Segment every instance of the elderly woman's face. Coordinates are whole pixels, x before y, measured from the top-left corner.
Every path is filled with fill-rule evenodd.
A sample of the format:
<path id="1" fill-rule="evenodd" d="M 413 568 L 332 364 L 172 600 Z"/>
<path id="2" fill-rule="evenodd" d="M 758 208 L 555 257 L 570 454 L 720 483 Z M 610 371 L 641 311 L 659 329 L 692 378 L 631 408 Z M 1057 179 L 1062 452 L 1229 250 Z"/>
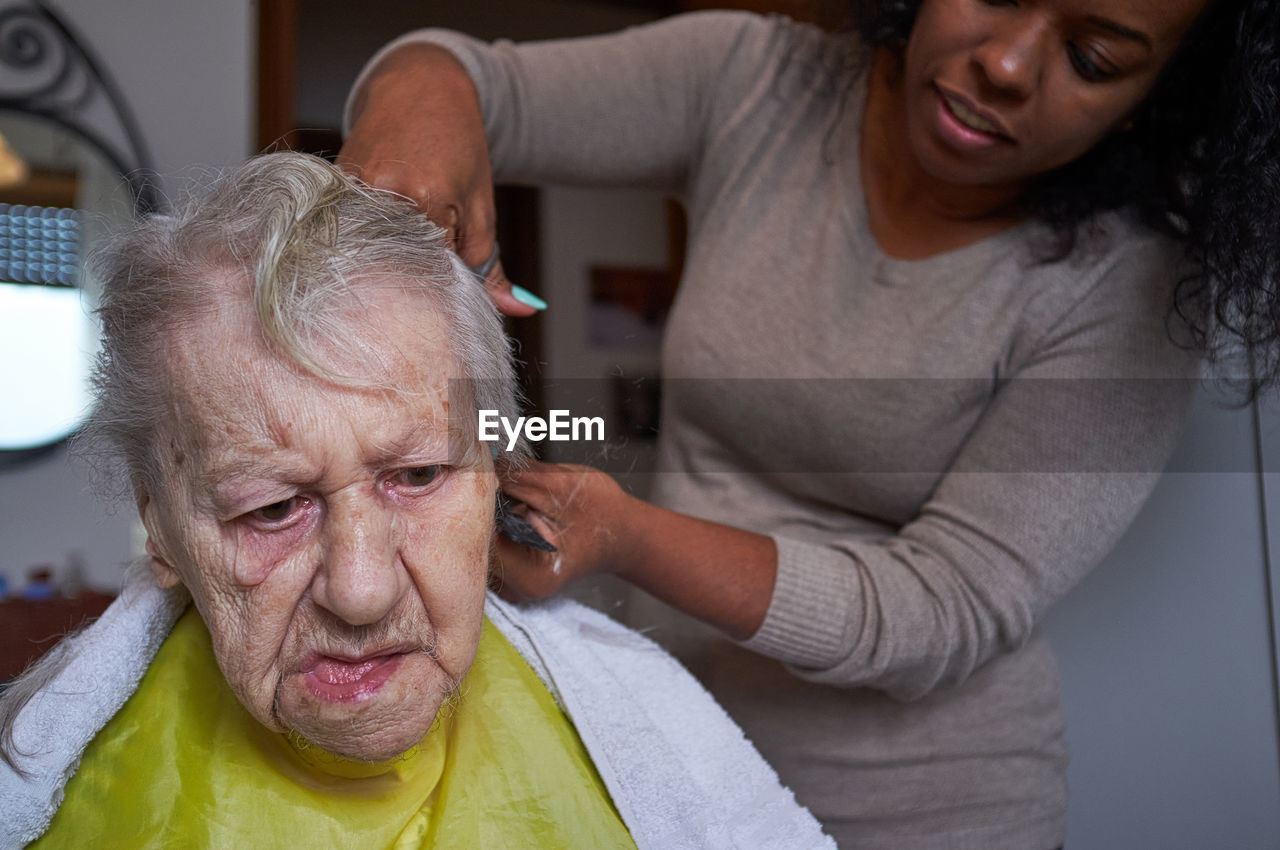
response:
<path id="1" fill-rule="evenodd" d="M 217 659 L 234 693 L 256 718 L 271 729 L 295 731 L 326 750 L 366 762 L 385 759 L 409 749 L 427 732 L 440 704 L 469 669 L 479 640 L 497 483 L 486 455 L 473 468 L 451 464 L 448 425 L 448 377 L 455 374 L 442 321 L 421 299 L 395 290 L 394 279 L 364 281 L 365 305 L 349 326 L 363 341 L 361 364 L 334 363 L 340 373 L 391 384 L 399 393 L 339 386 L 310 375 L 272 353 L 259 341 L 245 298 L 228 298 L 216 316 L 205 317 L 169 340 L 172 425 L 159 441 L 168 486 L 142 503 L 154 568 L 163 583 L 186 583 L 211 633 Z"/>

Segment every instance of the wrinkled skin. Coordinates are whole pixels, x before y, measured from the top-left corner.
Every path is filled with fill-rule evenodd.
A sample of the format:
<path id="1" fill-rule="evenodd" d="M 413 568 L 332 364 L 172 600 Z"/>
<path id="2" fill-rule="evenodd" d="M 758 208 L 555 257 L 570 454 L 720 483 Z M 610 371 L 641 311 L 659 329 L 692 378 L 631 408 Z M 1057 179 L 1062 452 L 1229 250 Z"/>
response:
<path id="1" fill-rule="evenodd" d="M 328 751 L 362 761 L 381 761 L 406 751 L 424 737 L 442 703 L 470 668 L 480 636 L 497 483 L 486 453 L 478 452 L 473 466 L 463 466 L 448 442 L 448 380 L 454 369 L 441 320 L 421 298 L 394 289 L 394 279 L 374 278 L 358 286 L 367 309 L 348 322 L 363 344 L 359 363 L 325 363 L 345 375 L 397 388 L 398 393 L 340 386 L 306 373 L 270 351 L 258 337 L 244 295 L 222 298 L 216 315 L 202 317 L 167 340 L 172 415 L 157 444 L 166 470 L 164 490 L 140 498 L 153 569 L 161 585 L 186 584 L 211 634 L 217 660 L 232 690 L 252 715 L 271 730 L 295 732 Z M 243 283 L 228 276 L 212 285 L 247 293 Z"/>

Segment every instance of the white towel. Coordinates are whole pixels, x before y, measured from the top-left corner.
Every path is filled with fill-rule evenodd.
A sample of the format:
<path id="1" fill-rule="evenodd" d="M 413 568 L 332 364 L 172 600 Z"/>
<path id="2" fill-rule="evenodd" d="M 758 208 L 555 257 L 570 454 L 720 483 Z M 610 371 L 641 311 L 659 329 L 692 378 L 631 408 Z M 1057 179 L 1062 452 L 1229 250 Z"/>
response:
<path id="1" fill-rule="evenodd" d="M 640 850 L 674 850 L 678 848 L 835 848 L 811 814 L 801 807 L 727 714 L 677 661 L 651 641 L 602 614 L 565 598 L 517 608 L 491 596 L 486 613 L 543 679 L 572 720 Z"/>
<path id="2" fill-rule="evenodd" d="M 681 848 L 835 848 L 816 821 L 793 797 L 719 706 L 676 661 L 651 642 L 597 612 L 565 599 L 524 607 L 511 606 L 491 595 L 486 608 L 491 620 L 535 670 L 571 718 L 640 850 L 677 850 Z M 96 623 L 68 643 L 71 663 L 23 709 L 15 728 L 15 744 L 26 756 L 18 761 L 29 776 L 21 777 L 0 762 L 0 850 L 21 847 L 45 832 L 86 746 L 128 698 L 189 601 L 184 591 L 160 591 L 146 571 L 133 573 L 121 596 Z"/>
<path id="3" fill-rule="evenodd" d="M 0 761 L 0 849 L 19 848 L 43 834 L 62 799 L 64 786 L 77 767 L 86 746 L 130 696 L 178 617 L 190 602 L 185 589 L 160 590 L 146 568 L 135 568 L 129 572 L 122 594 L 92 626 L 63 642 L 71 662 L 24 707 L 14 727 L 15 750 L 25 755 L 15 760 L 28 776 L 22 777 Z"/>

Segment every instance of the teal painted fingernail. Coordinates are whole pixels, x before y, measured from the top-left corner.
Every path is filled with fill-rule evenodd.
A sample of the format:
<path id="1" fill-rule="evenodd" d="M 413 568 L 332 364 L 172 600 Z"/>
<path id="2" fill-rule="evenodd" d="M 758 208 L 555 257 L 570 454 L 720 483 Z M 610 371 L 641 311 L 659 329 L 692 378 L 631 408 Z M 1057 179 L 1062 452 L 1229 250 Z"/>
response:
<path id="1" fill-rule="evenodd" d="M 513 285 L 511 289 L 511 293 L 516 300 L 526 305 L 531 306 L 539 310 L 545 310 L 548 306 L 547 302 L 533 293 L 518 285 Z"/>

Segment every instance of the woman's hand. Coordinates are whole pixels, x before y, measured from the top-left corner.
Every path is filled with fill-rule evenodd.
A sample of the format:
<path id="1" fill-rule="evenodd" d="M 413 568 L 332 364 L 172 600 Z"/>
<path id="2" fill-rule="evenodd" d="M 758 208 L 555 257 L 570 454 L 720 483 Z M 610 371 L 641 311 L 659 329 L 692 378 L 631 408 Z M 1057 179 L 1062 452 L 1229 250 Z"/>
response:
<path id="1" fill-rule="evenodd" d="M 492 256 L 496 246 L 493 184 L 485 132 L 476 89 L 468 74 L 450 53 L 431 44 L 406 44 L 382 60 L 357 94 L 353 107 L 354 123 L 336 162 L 374 186 L 396 192 L 413 200 L 428 218 L 447 230 L 450 244 L 467 266 L 480 267 Z M 525 316 L 537 312 L 535 307 L 517 300 L 499 262 L 486 277 L 485 285 L 495 305 L 506 315 Z"/>
<path id="2" fill-rule="evenodd" d="M 498 566 L 494 582 L 503 596 L 515 599 L 541 598 L 555 594 L 572 581 L 599 572 L 626 573 L 627 556 L 640 548 L 628 537 L 633 528 L 627 517 L 647 505 L 625 493 L 611 477 L 601 471 L 583 466 L 532 462 L 503 476 L 503 492 L 524 504 L 516 509 L 558 551 L 546 553 L 498 538 Z"/>
<path id="3" fill-rule="evenodd" d="M 495 582 L 503 596 L 516 600 L 549 597 L 574 580 L 599 572 L 611 573 L 740 640 L 751 636 L 763 621 L 771 599 L 776 572 L 777 548 L 769 537 L 665 510 L 628 495 L 607 474 L 589 467 L 531 462 L 527 467 L 502 475 L 502 491 L 527 505 L 526 520 L 559 551 L 542 552 L 499 538 Z"/>

